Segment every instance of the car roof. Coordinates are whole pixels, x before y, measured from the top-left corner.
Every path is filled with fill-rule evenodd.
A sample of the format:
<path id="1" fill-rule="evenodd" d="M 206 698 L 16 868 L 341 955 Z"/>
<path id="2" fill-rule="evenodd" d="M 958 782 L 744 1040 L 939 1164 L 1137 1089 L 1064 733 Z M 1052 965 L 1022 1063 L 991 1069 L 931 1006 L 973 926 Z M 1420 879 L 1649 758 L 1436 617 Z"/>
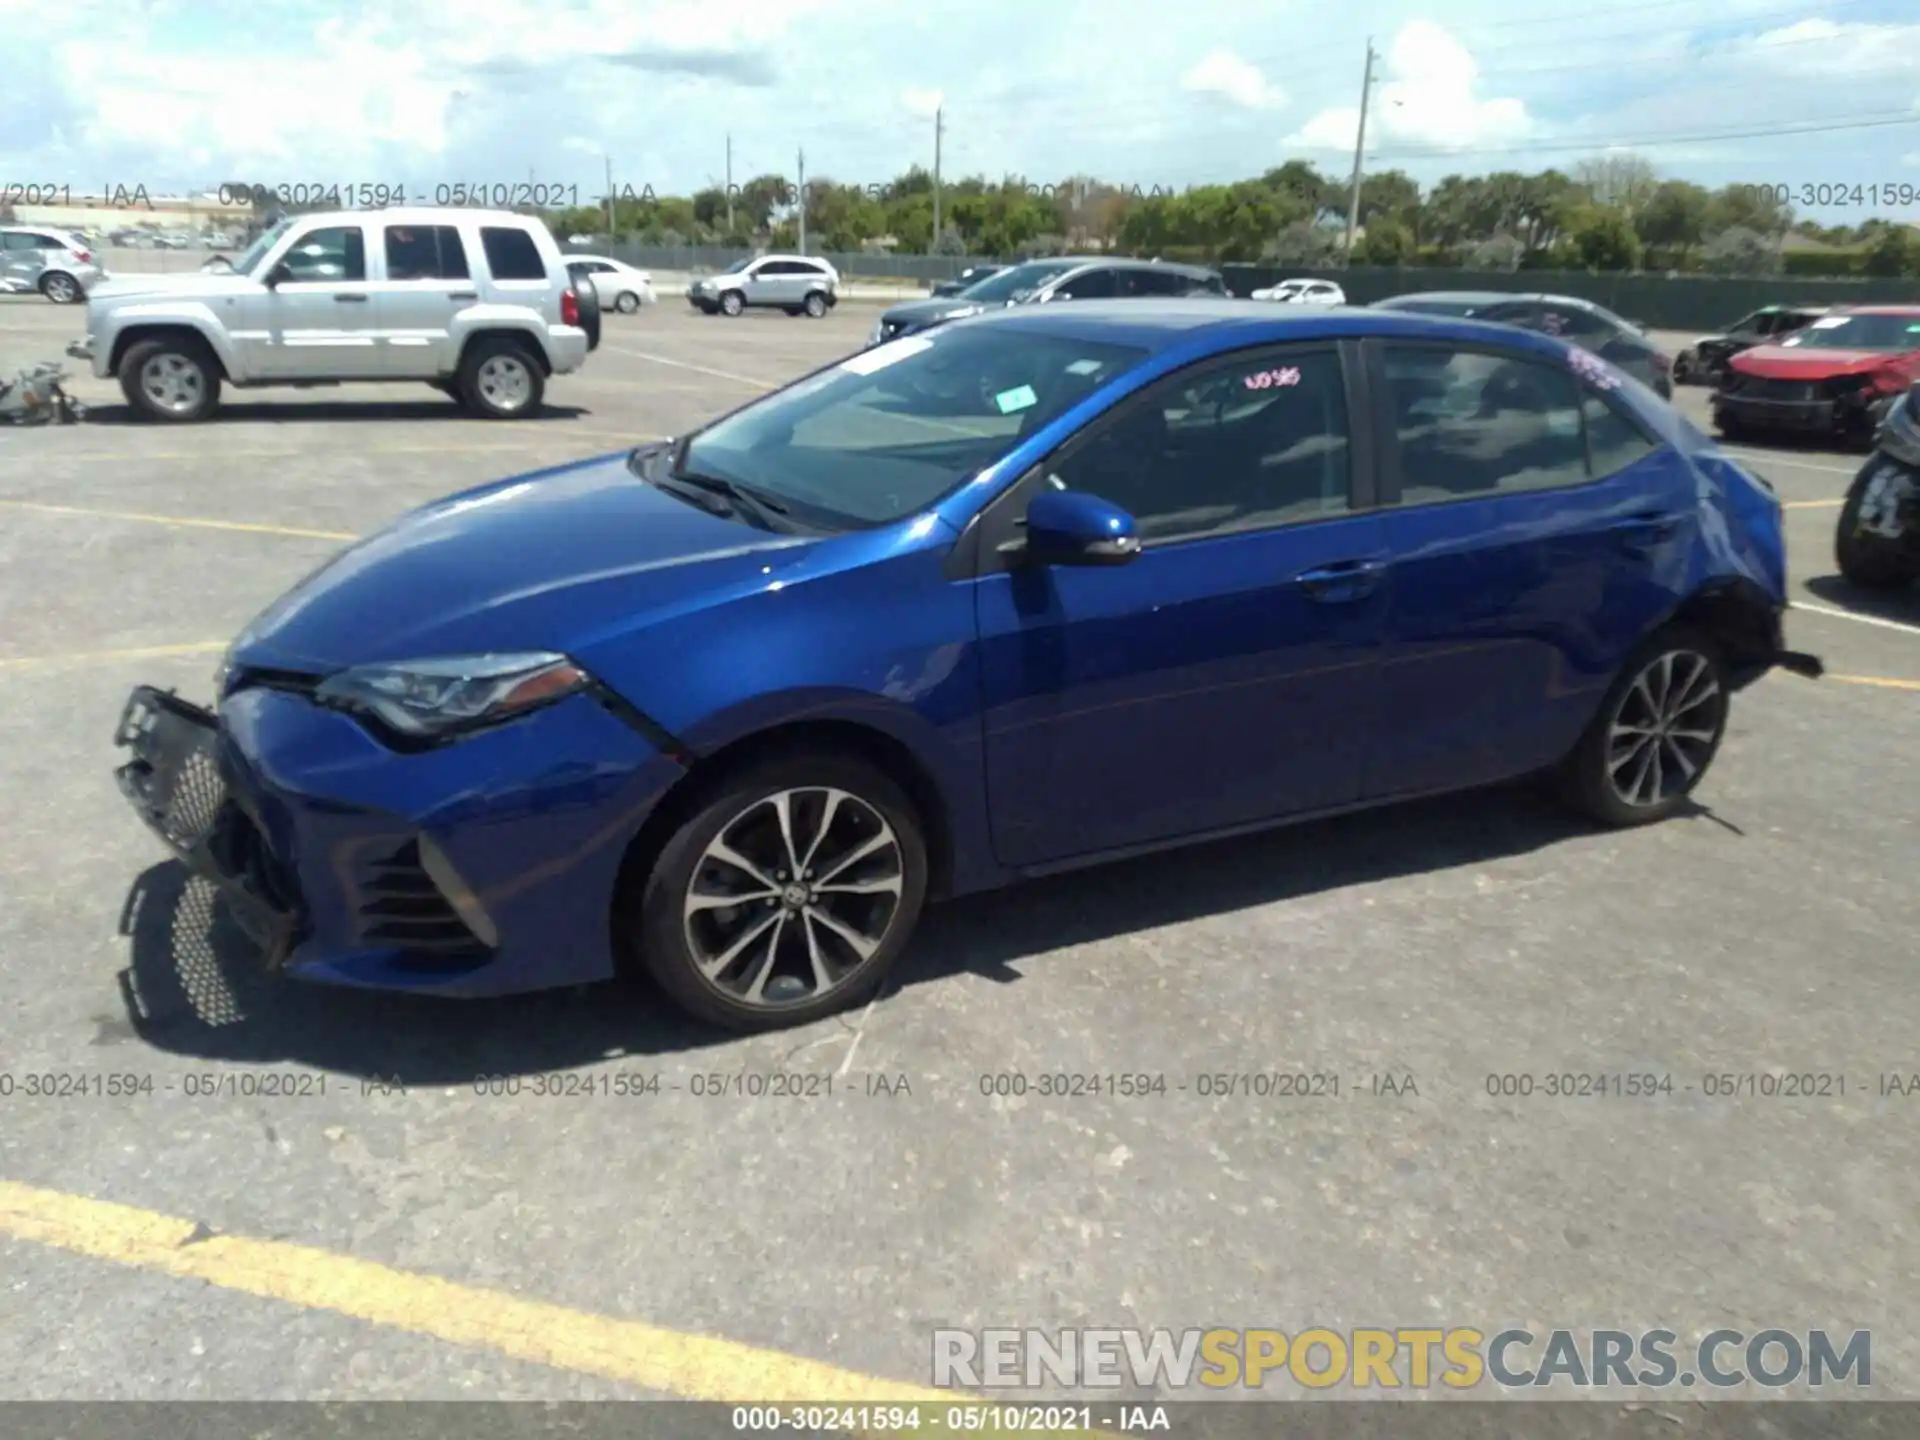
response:
<path id="1" fill-rule="evenodd" d="M 967 326 L 998 325 L 1075 339 L 1131 346 L 1154 352 L 1189 342 L 1198 331 L 1212 331 L 1209 348 L 1224 350 L 1246 345 L 1326 337 L 1369 335 L 1446 338 L 1553 352 L 1562 342 L 1514 327 L 1450 316 L 1432 316 L 1352 306 L 1311 307 L 1300 313 L 1262 301 L 1225 298 L 1088 300 L 1060 306 L 1015 306 L 957 322 Z"/>
<path id="2" fill-rule="evenodd" d="M 1907 317 L 1920 317 L 1920 305 L 1890 303 L 1868 304 L 1834 307 L 1832 313 L 1854 315 L 1889 315 Z"/>

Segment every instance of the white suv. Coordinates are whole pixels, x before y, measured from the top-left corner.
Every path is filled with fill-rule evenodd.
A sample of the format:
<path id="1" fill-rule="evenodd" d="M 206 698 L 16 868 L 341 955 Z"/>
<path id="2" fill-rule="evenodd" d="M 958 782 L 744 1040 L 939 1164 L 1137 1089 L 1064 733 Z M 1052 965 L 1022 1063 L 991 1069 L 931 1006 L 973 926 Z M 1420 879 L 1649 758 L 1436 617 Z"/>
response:
<path id="1" fill-rule="evenodd" d="M 685 292 L 691 305 L 707 314 L 722 313 L 735 317 L 750 307 L 778 308 L 791 315 L 823 316 L 837 304 L 839 277 L 833 265 L 819 258 L 795 255 L 764 255 L 738 260 L 721 272 L 694 281 Z"/>
<path id="2" fill-rule="evenodd" d="M 599 340 L 599 306 L 590 286 L 577 286 L 544 222 L 510 212 L 418 207 L 288 216 L 261 235 L 228 265 L 209 271 L 119 277 L 96 285 L 88 296 L 87 337 L 67 353 L 89 361 L 96 378 L 117 377 L 133 409 L 155 420 L 183 422 L 205 419 L 215 411 L 223 383 L 237 387 L 400 381 L 432 384 L 484 417 L 519 418 L 539 413 L 548 377 L 578 370 Z"/>

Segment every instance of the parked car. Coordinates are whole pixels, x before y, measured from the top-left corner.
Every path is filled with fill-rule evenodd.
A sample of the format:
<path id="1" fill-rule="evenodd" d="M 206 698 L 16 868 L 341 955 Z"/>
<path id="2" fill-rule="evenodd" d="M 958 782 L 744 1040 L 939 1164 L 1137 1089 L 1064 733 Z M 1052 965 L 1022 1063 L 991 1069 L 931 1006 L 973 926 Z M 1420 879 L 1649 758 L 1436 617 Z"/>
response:
<path id="1" fill-rule="evenodd" d="M 281 219 L 223 268 L 120 278 L 95 285 L 87 312 L 87 335 L 67 352 L 90 362 L 96 378 L 117 377 L 129 405 L 146 418 L 172 422 L 202 421 L 214 413 L 223 387 L 380 381 L 428 382 L 487 418 L 523 418 L 540 412 L 548 378 L 578 370 L 599 340 L 600 312 L 591 286 L 575 286 L 543 221 L 506 211 L 398 207 L 384 210 L 304 214 Z"/>
<path id="2" fill-rule="evenodd" d="M 1343 288 L 1334 282 L 1314 279 L 1289 279 L 1269 287 L 1258 288 L 1251 292 L 1251 298 L 1265 301 L 1332 306 L 1345 305 L 1347 301 Z"/>
<path id="3" fill-rule="evenodd" d="M 632 314 L 643 306 L 657 303 L 650 273 L 609 257 L 568 254 L 566 261 L 568 272 L 594 289 L 603 308 L 611 307 L 623 314 Z"/>
<path id="4" fill-rule="evenodd" d="M 1217 271 L 1196 266 L 1126 258 L 1058 257 L 1028 262 L 1005 269 L 954 296 L 906 302 L 884 310 L 869 337 L 869 346 L 1002 306 L 1047 303 L 1065 300 L 1170 298 L 1191 295 L 1228 296 L 1224 280 Z"/>
<path id="5" fill-rule="evenodd" d="M 65 231 L 34 226 L 0 226 L 0 293 L 39 293 L 57 305 L 80 303 L 107 274 L 89 247 L 79 238 Z"/>
<path id="6" fill-rule="evenodd" d="M 1718 383 L 1727 362 L 1732 356 L 1756 345 L 1769 343 L 1803 328 L 1806 324 L 1831 312 L 1832 306 L 1813 306 L 1769 305 L 1744 316 L 1722 332 L 1701 337 L 1674 357 L 1672 374 L 1675 384 L 1701 383 L 1710 385 Z"/>
<path id="7" fill-rule="evenodd" d="M 1709 403 L 1716 427 L 1729 440 L 1767 433 L 1813 436 L 1858 449 L 1871 448 L 1875 430 L 1895 400 L 1920 378 L 1920 306 L 1872 305 L 1836 309 L 1777 342 L 1753 347 L 1733 356 Z"/>
<path id="8" fill-rule="evenodd" d="M 1011 307 L 855 354 L 676 439 L 481 486 L 410 513 L 308 577 L 243 630 L 224 659 L 210 709 L 140 686 L 120 717 L 124 793 L 181 858 L 216 882 L 274 964 L 313 980 L 453 995 L 499 994 L 596 981 L 632 966 L 705 1020 L 747 1031 L 805 1022 L 870 996 L 908 942 L 926 902 L 1123 854 L 1543 772 L 1602 824 L 1640 825 L 1681 811 L 1714 762 L 1734 693 L 1776 665 L 1817 666 L 1782 650 L 1782 508 L 1766 485 L 1603 360 L 1516 327 L 1190 299 Z"/>
<path id="9" fill-rule="evenodd" d="M 997 264 L 982 264 L 968 267 L 952 278 L 933 284 L 930 288 L 930 296 L 941 297 L 959 294 L 984 280 L 1005 270 L 1008 266 Z"/>
<path id="10" fill-rule="evenodd" d="M 1673 397 L 1672 359 L 1651 342 L 1643 327 L 1585 299 L 1562 295 L 1497 292 L 1440 291 L 1411 294 L 1375 302 L 1375 308 L 1430 315 L 1447 315 L 1512 325 L 1569 340 L 1615 365 L 1666 399 Z"/>
<path id="11" fill-rule="evenodd" d="M 824 316 L 838 303 L 839 273 L 830 263 L 817 257 L 773 254 L 741 259 L 714 275 L 694 280 L 685 291 L 690 304 L 703 313 L 737 316 L 749 308 L 775 308 L 791 315 Z"/>

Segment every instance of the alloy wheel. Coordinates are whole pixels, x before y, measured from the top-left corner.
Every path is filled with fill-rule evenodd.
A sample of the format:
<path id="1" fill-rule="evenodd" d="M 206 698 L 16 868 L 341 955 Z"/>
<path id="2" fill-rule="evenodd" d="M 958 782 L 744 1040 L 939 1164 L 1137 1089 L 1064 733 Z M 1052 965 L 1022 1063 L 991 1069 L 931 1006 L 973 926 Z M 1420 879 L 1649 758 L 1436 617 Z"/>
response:
<path id="1" fill-rule="evenodd" d="M 689 880 L 683 903 L 684 936 L 696 970 L 707 986 L 732 1003 L 758 1009 L 784 1008 L 817 1000 L 847 985 L 884 944 L 899 913 L 906 880 L 903 850 L 895 831 L 876 807 L 847 790 L 825 787 L 784 789 L 744 807 L 707 845 Z"/>
<path id="2" fill-rule="evenodd" d="M 1638 809 L 1652 808 L 1689 790 L 1710 760 L 1726 718 L 1726 698 L 1711 659 L 1692 649 L 1673 649 L 1654 656 L 1624 690 L 1608 725 L 1606 753 L 1608 783 L 1622 804 Z"/>
<path id="3" fill-rule="evenodd" d="M 500 354 L 488 357 L 479 367 L 476 377 L 476 388 L 490 408 L 505 414 L 522 409 L 529 401 L 532 389 L 531 376 L 525 361 L 515 356 Z"/>
<path id="4" fill-rule="evenodd" d="M 140 390 L 156 409 L 175 414 L 189 413 L 202 403 L 206 387 L 204 370 L 191 357 L 177 353 L 163 353 L 148 360 L 140 372 Z"/>
<path id="5" fill-rule="evenodd" d="M 55 274 L 47 277 L 44 287 L 44 292 L 50 301 L 60 304 L 73 303 L 79 296 L 79 286 L 71 277 L 64 274 Z"/>

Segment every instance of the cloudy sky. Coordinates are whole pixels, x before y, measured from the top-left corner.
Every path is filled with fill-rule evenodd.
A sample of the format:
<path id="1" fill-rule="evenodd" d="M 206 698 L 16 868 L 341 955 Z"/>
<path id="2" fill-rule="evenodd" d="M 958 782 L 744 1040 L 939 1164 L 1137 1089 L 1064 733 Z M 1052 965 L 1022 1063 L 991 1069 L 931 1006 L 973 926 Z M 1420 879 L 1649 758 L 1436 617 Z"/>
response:
<path id="1" fill-rule="evenodd" d="M 770 169 L 792 174 L 803 148 L 809 173 L 866 184 L 932 159 L 935 106 L 945 111 L 945 173 L 1023 174 L 1036 181 L 1085 172 L 1146 188 L 1237 178 L 1297 156 L 1346 172 L 1369 31 L 1378 50 L 1368 166 L 1401 166 L 1426 182 L 1450 172 L 1565 165 L 1610 145 L 1641 151 L 1665 172 L 1711 183 L 1920 185 L 1920 8 L 1911 0 L 1635 0 L 1606 6 L 1567 0 L 1392 0 L 1345 6 L 1289 0 L 1044 0 L 456 0 L 443 4 L 335 0 L 0 0 L 0 183 L 143 184 L 157 191 L 242 176 L 273 182 L 485 183 L 537 179 L 598 195 L 609 157 L 617 184 L 683 193 L 724 177 L 729 132 L 736 182 Z M 1825 219 L 1862 218 L 1845 202 L 1814 213 Z"/>

